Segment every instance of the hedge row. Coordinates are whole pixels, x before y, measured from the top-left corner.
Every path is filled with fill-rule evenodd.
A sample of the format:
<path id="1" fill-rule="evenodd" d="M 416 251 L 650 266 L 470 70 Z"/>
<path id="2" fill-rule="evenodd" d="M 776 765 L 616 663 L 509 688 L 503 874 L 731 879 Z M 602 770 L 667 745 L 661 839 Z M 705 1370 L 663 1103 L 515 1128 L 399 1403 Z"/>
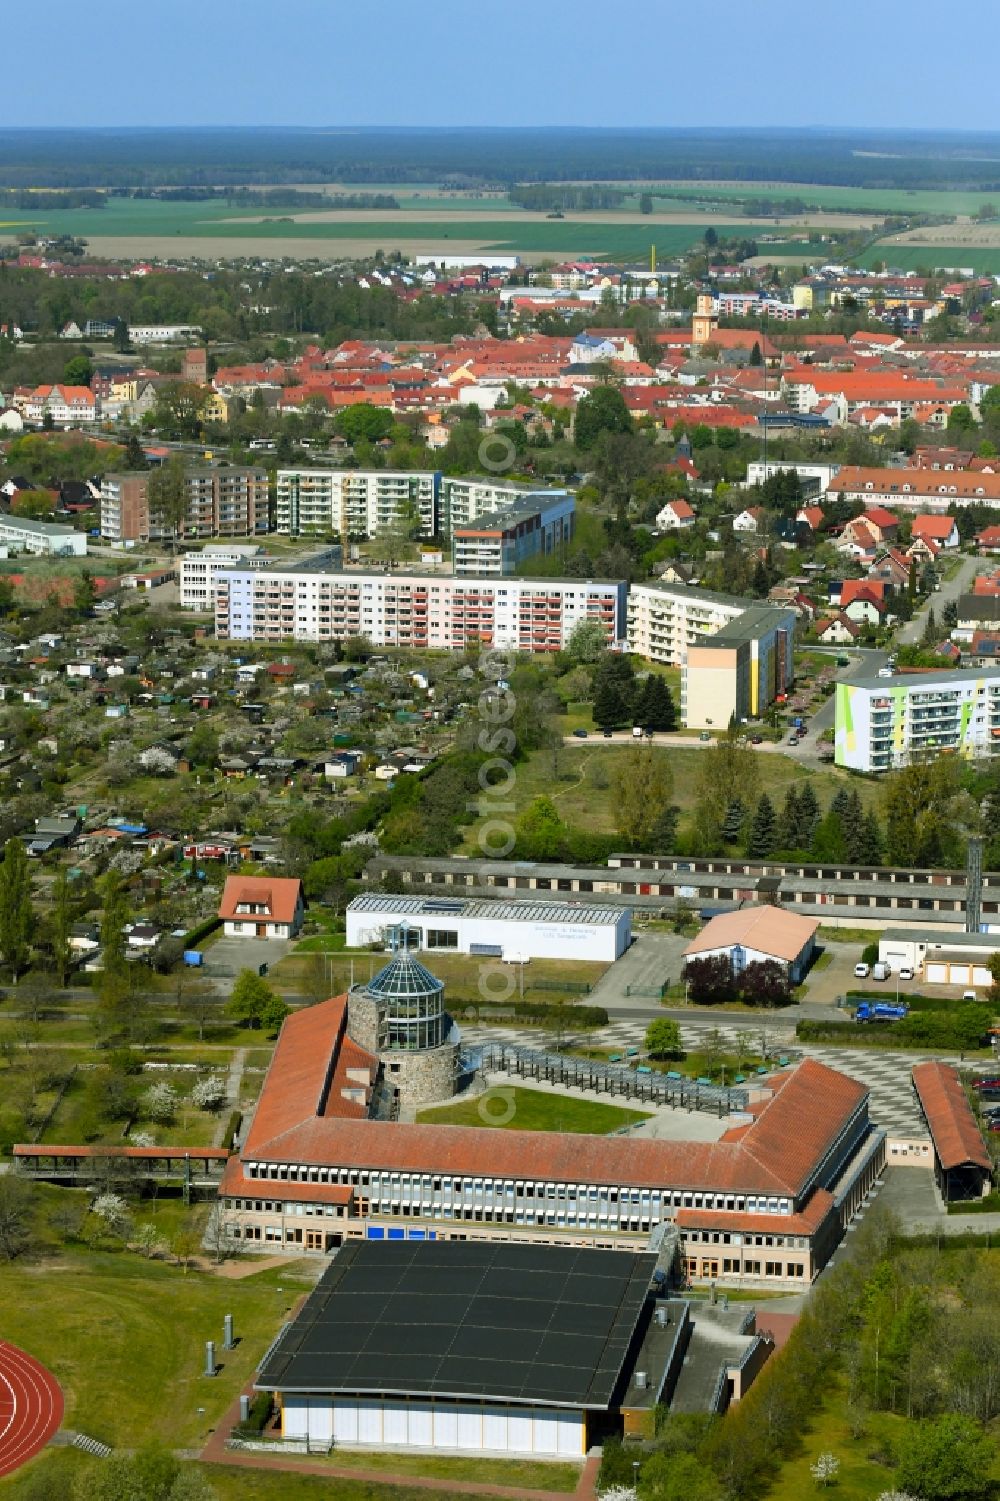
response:
<path id="1" fill-rule="evenodd" d="M 796 1028 L 796 1037 L 803 1042 L 836 1042 L 878 1048 L 923 1047 L 961 1052 L 983 1046 L 985 1020 L 982 1010 L 974 1003 L 961 1006 L 955 1011 L 930 1010 L 916 1013 L 890 1023 L 856 1023 L 852 1021 L 799 1021 Z"/>
<path id="2" fill-rule="evenodd" d="M 242 1122 L 242 1111 L 236 1108 L 231 1114 L 227 1124 L 225 1136 L 223 1138 L 223 1146 L 229 1148 L 234 1139 L 238 1135 Z"/>
<path id="3" fill-rule="evenodd" d="M 217 915 L 207 919 L 186 933 L 183 940 L 184 949 L 192 949 L 223 924 L 221 919 Z"/>
<path id="4" fill-rule="evenodd" d="M 591 1005 L 559 1004 L 519 1000 L 494 1006 L 479 1004 L 471 1001 L 457 1000 L 453 1004 L 457 1020 L 469 1024 L 477 1022 L 488 1025 L 502 1025 L 515 1022 L 529 1026 L 581 1028 L 589 1029 L 607 1025 L 609 1018 L 605 1008 Z"/>

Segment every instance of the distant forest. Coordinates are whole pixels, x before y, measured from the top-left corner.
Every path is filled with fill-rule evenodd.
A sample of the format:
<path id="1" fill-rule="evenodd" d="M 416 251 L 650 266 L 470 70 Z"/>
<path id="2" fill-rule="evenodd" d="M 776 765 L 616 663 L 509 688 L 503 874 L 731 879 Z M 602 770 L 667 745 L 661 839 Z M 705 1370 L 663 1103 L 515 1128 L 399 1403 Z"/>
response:
<path id="1" fill-rule="evenodd" d="M 389 129 L 166 128 L 117 130 L 0 129 L 0 186 L 46 188 L 275 185 L 298 183 L 429 183 L 459 187 L 562 181 L 607 182 L 642 179 L 772 181 L 918 190 L 955 188 L 1000 191 L 1000 134 L 872 131 L 579 129 Z"/>

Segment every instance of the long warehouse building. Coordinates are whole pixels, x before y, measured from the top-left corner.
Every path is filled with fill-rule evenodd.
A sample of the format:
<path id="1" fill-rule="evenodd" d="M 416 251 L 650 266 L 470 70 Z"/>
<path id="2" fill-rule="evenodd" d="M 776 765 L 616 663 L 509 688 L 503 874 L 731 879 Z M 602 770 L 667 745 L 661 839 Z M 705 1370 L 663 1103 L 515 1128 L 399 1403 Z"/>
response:
<path id="1" fill-rule="evenodd" d="M 936 926 L 965 931 L 969 887 L 965 871 L 889 869 L 756 861 L 732 857 L 692 858 L 626 854 L 611 857 L 607 866 L 595 867 L 455 857 L 397 856 L 378 854 L 366 866 L 365 879 L 386 889 L 469 898 L 576 898 L 585 902 L 614 903 L 651 914 L 672 915 L 678 901 L 711 912 L 737 908 L 752 902 L 775 902 L 798 913 L 819 917 L 827 925 L 884 929 L 888 917 L 895 925 Z M 975 925 L 1000 930 L 1000 873 L 986 873 L 982 876 L 982 898 Z"/>

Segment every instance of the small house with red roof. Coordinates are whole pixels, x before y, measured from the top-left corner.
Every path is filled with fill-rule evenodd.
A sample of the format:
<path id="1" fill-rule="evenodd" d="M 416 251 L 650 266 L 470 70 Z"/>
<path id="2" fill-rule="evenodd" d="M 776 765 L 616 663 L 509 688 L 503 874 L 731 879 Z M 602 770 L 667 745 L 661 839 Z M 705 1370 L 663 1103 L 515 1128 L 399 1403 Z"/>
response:
<path id="1" fill-rule="evenodd" d="M 302 881 L 296 878 L 253 877 L 234 875 L 227 878 L 219 908 L 219 914 L 226 936 L 255 938 L 269 940 L 294 938 L 301 927 L 304 913 Z"/>
<path id="2" fill-rule="evenodd" d="M 976 534 L 975 540 L 980 555 L 988 555 L 1000 553 L 1000 524 L 986 527 Z"/>
<path id="3" fill-rule="evenodd" d="M 764 525 L 765 511 L 760 507 L 749 507 L 735 517 L 733 523 L 733 531 L 754 534 L 759 532 Z"/>
<path id="4" fill-rule="evenodd" d="M 696 515 L 689 502 L 682 498 L 678 498 L 667 502 L 658 513 L 656 519 L 656 529 L 661 532 L 688 528 L 694 525 L 696 520 Z"/>
<path id="5" fill-rule="evenodd" d="M 920 539 L 933 542 L 941 549 L 952 549 L 960 547 L 960 538 L 956 522 L 951 516 L 942 514 L 922 514 L 913 519 L 911 530 L 913 540 Z"/>
<path id="6" fill-rule="evenodd" d="M 829 645 L 850 644 L 857 641 L 861 633 L 861 628 L 844 613 L 839 612 L 816 623 L 816 636 L 823 643 Z"/>

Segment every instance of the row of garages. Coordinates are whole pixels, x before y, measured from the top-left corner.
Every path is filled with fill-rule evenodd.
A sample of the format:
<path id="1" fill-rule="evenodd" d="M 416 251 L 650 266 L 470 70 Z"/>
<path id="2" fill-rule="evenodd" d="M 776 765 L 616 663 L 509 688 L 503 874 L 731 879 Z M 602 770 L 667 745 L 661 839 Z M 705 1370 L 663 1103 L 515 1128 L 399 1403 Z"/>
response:
<path id="1" fill-rule="evenodd" d="M 904 968 L 912 970 L 915 979 L 929 985 L 957 986 L 981 989 L 994 983 L 989 961 L 1000 951 L 1000 934 L 991 933 L 925 932 L 910 930 L 888 930 L 879 941 L 879 959 L 895 973 Z"/>

